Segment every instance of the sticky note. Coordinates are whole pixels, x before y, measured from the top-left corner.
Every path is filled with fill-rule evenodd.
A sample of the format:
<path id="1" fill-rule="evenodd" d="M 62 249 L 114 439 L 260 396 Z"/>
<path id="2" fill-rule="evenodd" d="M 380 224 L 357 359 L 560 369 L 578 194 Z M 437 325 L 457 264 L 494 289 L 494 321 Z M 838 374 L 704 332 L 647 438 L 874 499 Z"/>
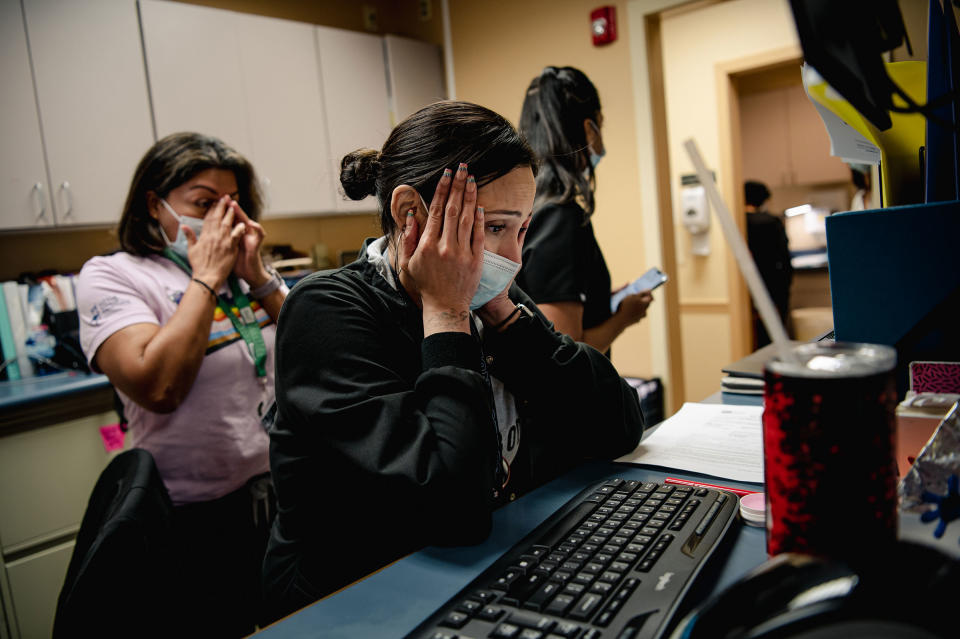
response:
<path id="1" fill-rule="evenodd" d="M 100 434 L 107 452 L 111 452 L 124 449 L 124 438 L 125 434 L 119 423 L 100 426 Z"/>

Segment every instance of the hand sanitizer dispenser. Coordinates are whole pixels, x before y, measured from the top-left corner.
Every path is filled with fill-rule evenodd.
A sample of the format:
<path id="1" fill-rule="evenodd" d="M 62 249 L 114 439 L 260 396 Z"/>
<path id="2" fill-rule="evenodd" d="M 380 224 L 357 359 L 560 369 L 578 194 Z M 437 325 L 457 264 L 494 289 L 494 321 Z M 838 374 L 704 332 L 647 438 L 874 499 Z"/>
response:
<path id="1" fill-rule="evenodd" d="M 695 174 L 681 176 L 681 220 L 684 226 L 691 234 L 691 252 L 695 255 L 705 256 L 710 254 L 709 238 L 710 218 L 710 212 L 705 190 Z"/>

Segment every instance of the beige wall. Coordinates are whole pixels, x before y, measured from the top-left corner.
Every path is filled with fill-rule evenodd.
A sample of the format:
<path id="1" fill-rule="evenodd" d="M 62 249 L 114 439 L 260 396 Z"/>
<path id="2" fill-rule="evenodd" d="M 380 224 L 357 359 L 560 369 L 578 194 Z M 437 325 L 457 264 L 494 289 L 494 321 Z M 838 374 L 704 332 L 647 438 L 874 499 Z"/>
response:
<path id="1" fill-rule="evenodd" d="M 695 172 L 681 144 L 690 137 L 695 140 L 708 167 L 716 171 L 718 184 L 726 178 L 721 171 L 721 127 L 729 127 L 729 122 L 719 122 L 717 67 L 743 58 L 798 45 L 792 17 L 787 0 L 731 0 L 663 17 L 662 37 L 673 209 L 679 211 L 681 175 Z M 733 328 L 731 324 L 729 278 L 738 276 L 731 271 L 726 243 L 714 219 L 710 233 L 711 254 L 703 257 L 691 255 L 689 233 L 679 224 L 675 225 L 678 272 L 676 276 L 680 292 L 684 379 L 687 399 L 697 401 L 716 391 L 719 385 L 721 367 L 736 357 L 730 347 Z M 725 200 L 733 207 L 733 193 L 723 192 Z"/>
<path id="2" fill-rule="evenodd" d="M 450 0 L 450 13 L 457 98 L 480 103 L 497 111 L 514 123 L 518 121 L 526 86 L 546 65 L 575 66 L 591 77 L 599 92 L 604 116 L 603 136 L 607 154 L 598 169 L 597 209 L 593 219 L 598 241 L 606 258 L 614 286 L 625 284 L 653 265 L 645 258 L 642 214 L 638 202 L 637 161 L 629 38 L 626 27 L 626 1 L 613 2 L 617 9 L 619 38 L 616 42 L 602 47 L 593 47 L 590 34 L 589 12 L 601 4 L 582 0 L 490 0 L 482 2 Z M 612 350 L 614 362 L 623 375 L 646 376 L 653 374 L 650 356 L 650 331 L 646 321 L 627 330 L 616 342 Z"/>

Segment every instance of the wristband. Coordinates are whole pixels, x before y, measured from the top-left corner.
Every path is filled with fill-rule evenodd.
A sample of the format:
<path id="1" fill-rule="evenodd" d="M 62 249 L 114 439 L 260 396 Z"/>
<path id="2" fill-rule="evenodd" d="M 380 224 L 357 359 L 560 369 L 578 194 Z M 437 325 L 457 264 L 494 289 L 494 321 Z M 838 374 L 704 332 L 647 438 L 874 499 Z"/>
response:
<path id="1" fill-rule="evenodd" d="M 499 331 L 516 315 L 521 312 L 521 305 L 517 305 L 507 317 L 503 320 L 494 326 L 494 331 Z"/>
<path id="2" fill-rule="evenodd" d="M 216 305 L 218 301 L 218 297 L 216 293 L 208 284 L 201 280 L 197 278 L 193 277 L 191 281 L 198 283 L 210 293 Z"/>
<path id="3" fill-rule="evenodd" d="M 283 281 L 281 277 L 277 271 L 271 267 L 267 267 L 272 277 L 267 282 L 256 288 L 250 288 L 250 295 L 257 299 L 261 299 L 281 288 Z"/>

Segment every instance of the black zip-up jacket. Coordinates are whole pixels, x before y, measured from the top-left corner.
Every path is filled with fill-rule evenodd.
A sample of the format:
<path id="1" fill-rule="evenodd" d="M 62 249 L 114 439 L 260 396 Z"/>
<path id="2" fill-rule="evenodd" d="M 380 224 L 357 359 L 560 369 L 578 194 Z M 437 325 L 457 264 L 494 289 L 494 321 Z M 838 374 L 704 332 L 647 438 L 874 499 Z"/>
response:
<path id="1" fill-rule="evenodd" d="M 276 345 L 277 420 L 271 431 L 270 462 L 279 505 L 264 564 L 264 585 L 268 608 L 275 618 L 302 607 L 425 545 L 479 544 L 490 532 L 492 510 L 500 503 L 549 480 L 587 458 L 615 458 L 636 448 L 644 427 L 637 395 L 603 354 L 554 331 L 529 298 L 514 285 L 509 298 L 534 310 L 535 318 L 521 318 L 502 332 L 486 331 L 482 347 L 476 337 L 461 333 L 440 333 L 423 339 L 422 312 L 403 290 L 394 290 L 366 258 L 366 241 L 359 260 L 335 271 L 312 274 L 297 285 L 286 299 L 279 318 Z M 495 478 L 500 452 L 480 359 L 517 399 L 522 433 L 507 487 L 500 491 Z"/>

